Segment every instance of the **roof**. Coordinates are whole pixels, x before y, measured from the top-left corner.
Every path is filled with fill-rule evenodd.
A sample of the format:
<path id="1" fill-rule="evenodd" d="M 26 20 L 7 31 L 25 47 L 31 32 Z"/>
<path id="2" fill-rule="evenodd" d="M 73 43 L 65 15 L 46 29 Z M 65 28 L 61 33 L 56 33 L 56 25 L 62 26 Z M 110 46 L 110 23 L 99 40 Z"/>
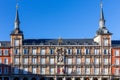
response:
<path id="1" fill-rule="evenodd" d="M 25 39 L 23 42 L 24 45 L 58 45 L 60 40 L 60 39 Z M 93 39 L 61 39 L 61 46 L 62 45 L 96 45 L 98 44 L 94 42 Z"/>
<path id="2" fill-rule="evenodd" d="M 0 47 L 10 47 L 10 41 L 0 41 Z"/>
<path id="3" fill-rule="evenodd" d="M 120 40 L 112 40 L 112 42 L 111 43 L 113 48 L 116 47 L 120 47 Z"/>

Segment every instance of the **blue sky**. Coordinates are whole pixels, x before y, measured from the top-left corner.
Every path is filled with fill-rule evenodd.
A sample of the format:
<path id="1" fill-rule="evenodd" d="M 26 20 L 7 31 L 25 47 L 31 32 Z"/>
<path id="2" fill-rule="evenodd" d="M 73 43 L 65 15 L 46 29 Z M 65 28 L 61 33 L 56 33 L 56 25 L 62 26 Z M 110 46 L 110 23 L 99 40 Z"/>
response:
<path id="1" fill-rule="evenodd" d="M 24 33 L 24 37 L 27 38 L 36 38 L 34 39 L 41 38 L 60 38 L 58 37 L 67 38 L 93 38 L 95 35 L 97 28 L 98 30 L 99 24 L 98 26 L 99 21 L 100 9 L 100 0 L 20 0 L 19 3 L 19 14 L 21 23 L 20 26 L 21 29 Z M 0 0 L 0 40 L 10 40 L 10 34 L 11 32 L 14 28 L 14 23 L 16 8 L 16 0 Z M 106 22 L 106 26 L 109 30 L 109 31 L 113 33 L 112 38 L 113 39 L 120 39 L 120 0 L 103 0 L 104 14 Z"/>

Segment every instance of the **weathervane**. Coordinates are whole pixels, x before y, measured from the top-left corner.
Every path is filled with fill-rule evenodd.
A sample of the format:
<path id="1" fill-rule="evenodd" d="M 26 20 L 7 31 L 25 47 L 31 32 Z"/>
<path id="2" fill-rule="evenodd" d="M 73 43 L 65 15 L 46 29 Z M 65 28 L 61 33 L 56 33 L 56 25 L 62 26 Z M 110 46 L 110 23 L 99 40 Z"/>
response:
<path id="1" fill-rule="evenodd" d="M 103 7 L 102 0 L 100 0 L 100 5 L 102 9 Z"/>

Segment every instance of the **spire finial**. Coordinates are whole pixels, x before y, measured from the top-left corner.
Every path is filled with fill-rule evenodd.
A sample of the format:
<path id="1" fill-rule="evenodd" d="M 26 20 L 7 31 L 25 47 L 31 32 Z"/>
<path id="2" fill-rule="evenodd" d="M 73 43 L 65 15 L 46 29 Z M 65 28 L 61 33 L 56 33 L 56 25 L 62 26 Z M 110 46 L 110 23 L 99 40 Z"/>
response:
<path id="1" fill-rule="evenodd" d="M 100 0 L 100 9 L 101 7 L 100 16 L 99 27 L 101 28 L 105 27 L 105 21 L 104 17 L 103 8 L 102 0 Z"/>
<path id="2" fill-rule="evenodd" d="M 18 0 L 17 1 L 16 6 L 16 10 L 15 23 L 15 29 L 19 29 L 20 20 L 19 19 L 18 6 L 19 8 L 18 4 Z"/>
<path id="3" fill-rule="evenodd" d="M 100 2 L 100 7 L 103 8 L 102 0 Z"/>

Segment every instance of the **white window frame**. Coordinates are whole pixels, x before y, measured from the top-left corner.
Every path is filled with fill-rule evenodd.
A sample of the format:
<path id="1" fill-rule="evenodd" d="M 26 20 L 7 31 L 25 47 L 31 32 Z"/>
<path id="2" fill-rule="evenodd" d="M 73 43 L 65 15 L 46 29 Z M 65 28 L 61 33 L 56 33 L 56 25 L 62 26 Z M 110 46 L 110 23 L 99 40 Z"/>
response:
<path id="1" fill-rule="evenodd" d="M 50 74 L 54 74 L 55 69 L 54 68 L 50 68 Z"/>
<path id="2" fill-rule="evenodd" d="M 99 55 L 99 49 L 94 49 L 94 53 L 95 55 Z"/>
<path id="3" fill-rule="evenodd" d="M 54 58 L 50 58 L 50 64 L 54 64 Z"/>
<path id="4" fill-rule="evenodd" d="M 120 62 L 119 58 L 116 58 L 115 61 L 115 65 L 119 65 L 120 63 Z"/>
<path id="5" fill-rule="evenodd" d="M 108 39 L 104 39 L 104 46 L 108 46 Z"/>
<path id="6" fill-rule="evenodd" d="M 24 58 L 24 60 L 23 58 L 24 62 L 23 60 L 24 64 L 28 64 L 28 58 Z"/>
<path id="7" fill-rule="evenodd" d="M 47 68 L 42 67 L 41 70 L 41 74 L 45 74 L 45 69 Z"/>
<path id="8" fill-rule="evenodd" d="M 99 68 L 94 68 L 94 74 L 98 75 L 99 73 Z"/>
<path id="9" fill-rule="evenodd" d="M 97 64 L 98 66 L 99 62 L 99 58 L 95 58 L 94 60 L 94 64 Z"/>
<path id="10" fill-rule="evenodd" d="M 24 74 L 28 74 L 28 68 L 26 67 L 22 70 L 24 70 L 23 73 Z"/>
<path id="11" fill-rule="evenodd" d="M 86 64 L 90 64 L 90 58 L 86 58 L 85 61 Z"/>
<path id="12" fill-rule="evenodd" d="M 115 56 L 119 56 L 119 50 L 115 50 Z"/>
<path id="13" fill-rule="evenodd" d="M 72 58 L 68 58 L 67 60 L 69 60 L 67 62 L 68 64 L 72 64 Z"/>
<path id="14" fill-rule="evenodd" d="M 32 54 L 35 55 L 37 54 L 37 49 L 35 48 L 32 49 Z"/>
<path id="15" fill-rule="evenodd" d="M 73 54 L 72 53 L 72 49 L 67 49 L 68 56 L 69 55 Z"/>
<path id="16" fill-rule="evenodd" d="M 104 58 L 104 64 L 107 65 L 108 65 L 108 61 L 109 59 L 108 58 Z"/>
<path id="17" fill-rule="evenodd" d="M 35 74 L 37 73 L 37 68 L 35 67 L 32 68 L 32 73 Z"/>
<path id="18" fill-rule="evenodd" d="M 26 48 L 23 49 L 23 54 L 26 54 L 24 55 L 28 54 L 28 49 Z"/>
<path id="19" fill-rule="evenodd" d="M 37 64 L 37 58 L 32 58 L 32 62 L 33 64 Z"/>
<path id="20" fill-rule="evenodd" d="M 45 49 L 41 49 L 41 55 L 45 55 L 46 51 Z"/>
<path id="21" fill-rule="evenodd" d="M 90 74 L 90 68 L 85 68 L 85 72 L 86 74 Z"/>
<path id="22" fill-rule="evenodd" d="M 14 64 L 19 64 L 19 58 L 14 58 Z"/>
<path id="23" fill-rule="evenodd" d="M 0 49 L 0 56 L 2 56 L 2 49 Z"/>
<path id="24" fill-rule="evenodd" d="M 45 63 L 45 58 L 41 58 L 41 64 L 45 64 L 46 62 Z"/>
<path id="25" fill-rule="evenodd" d="M 16 40 L 18 39 L 14 40 L 14 44 L 15 46 L 19 46 L 19 44 L 20 40 Z"/>
<path id="26" fill-rule="evenodd" d="M 77 71 L 76 69 L 77 73 L 77 74 L 81 74 L 81 68 L 77 67 Z"/>
<path id="27" fill-rule="evenodd" d="M 15 49 L 14 50 L 14 54 L 19 54 L 19 49 L 17 48 Z"/>
<path id="28" fill-rule="evenodd" d="M 9 50 L 7 49 L 4 50 L 4 55 L 8 55 L 9 54 Z"/>
<path id="29" fill-rule="evenodd" d="M 77 58 L 77 61 L 76 59 L 77 64 L 81 64 L 81 58 Z"/>
<path id="30" fill-rule="evenodd" d="M 4 64 L 8 64 L 8 58 L 4 58 Z"/>
<path id="31" fill-rule="evenodd" d="M 72 73 L 72 68 L 68 67 L 67 69 L 69 70 L 67 70 L 69 75 L 70 74 Z"/>

